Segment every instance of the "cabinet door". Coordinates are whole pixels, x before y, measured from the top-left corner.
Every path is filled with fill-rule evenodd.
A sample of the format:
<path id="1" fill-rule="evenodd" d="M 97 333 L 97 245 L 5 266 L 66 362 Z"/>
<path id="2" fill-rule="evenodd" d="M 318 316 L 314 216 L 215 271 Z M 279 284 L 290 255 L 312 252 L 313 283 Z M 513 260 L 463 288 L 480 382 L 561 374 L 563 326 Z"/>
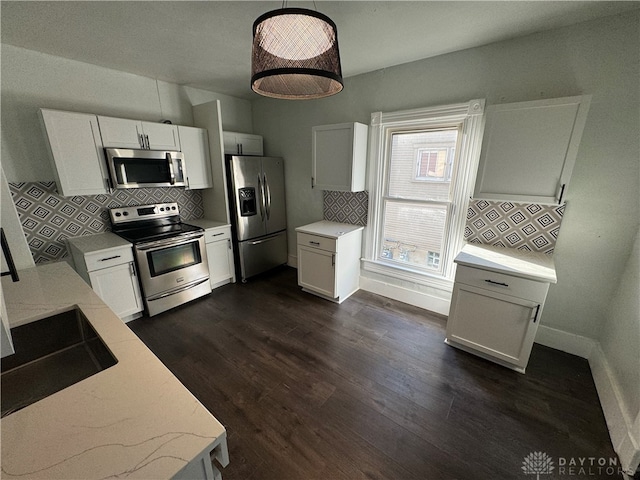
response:
<path id="1" fill-rule="evenodd" d="M 178 131 L 181 148 L 184 158 L 188 189 L 201 189 L 213 187 L 208 139 L 208 132 L 204 129 L 196 128 L 192 127 L 178 126 Z"/>
<path id="2" fill-rule="evenodd" d="M 108 176 L 98 123 L 95 115 L 42 109 L 40 113 L 47 137 L 52 161 L 60 195 L 65 196 L 108 194 Z"/>
<path id="3" fill-rule="evenodd" d="M 240 151 L 239 150 L 239 143 L 237 142 L 236 135 L 234 132 L 223 131 L 223 146 L 225 154 L 234 155 L 239 155 Z"/>
<path id="4" fill-rule="evenodd" d="M 464 346 L 516 366 L 525 367 L 531 351 L 541 307 L 538 303 L 457 283 L 454 287 L 449 318 L 447 325 L 447 338 Z"/>
<path id="5" fill-rule="evenodd" d="M 475 198 L 543 203 L 561 203 L 573 169 L 590 102 L 590 96 L 573 97 L 489 106 L 487 110 L 487 118 L 474 194 Z"/>
<path id="6" fill-rule="evenodd" d="M 230 279 L 234 276 L 233 257 L 231 242 L 230 238 L 226 238 L 226 239 L 209 243 L 206 244 L 207 253 L 210 276 L 210 281 L 212 288 L 218 283 Z"/>
<path id="7" fill-rule="evenodd" d="M 134 263 L 131 262 L 94 271 L 89 273 L 92 288 L 105 303 L 121 318 L 143 311 L 143 306 L 138 281 L 135 270 Z"/>
<path id="8" fill-rule="evenodd" d="M 142 128 L 147 144 L 147 148 L 154 150 L 164 150 L 179 151 L 181 148 L 177 126 L 169 124 L 146 122 L 142 122 Z"/>
<path id="9" fill-rule="evenodd" d="M 365 124 L 356 123 L 318 126 L 312 128 L 312 186 L 324 190 L 362 192 L 365 187 L 366 153 L 368 128 Z"/>
<path id="10" fill-rule="evenodd" d="M 335 253 L 303 246 L 298 246 L 298 284 L 303 287 L 314 291 L 331 298 L 336 298 L 335 260 Z"/>
<path id="11" fill-rule="evenodd" d="M 236 140 L 240 147 L 240 153 L 243 155 L 248 155 L 263 156 L 263 140 L 262 136 L 257 135 L 237 133 L 236 136 Z"/>
<path id="12" fill-rule="evenodd" d="M 98 119 L 103 146 L 107 147 L 136 149 L 145 148 L 145 143 L 142 137 L 143 133 L 142 126 L 142 122 L 135 120 L 124 119 L 111 117 L 98 116 Z"/>

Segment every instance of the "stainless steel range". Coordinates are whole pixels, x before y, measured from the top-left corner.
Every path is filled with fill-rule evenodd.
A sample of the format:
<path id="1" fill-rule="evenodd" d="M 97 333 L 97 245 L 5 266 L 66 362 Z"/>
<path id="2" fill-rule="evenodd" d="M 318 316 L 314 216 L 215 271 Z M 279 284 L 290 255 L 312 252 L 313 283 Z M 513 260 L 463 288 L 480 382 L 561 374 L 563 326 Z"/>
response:
<path id="1" fill-rule="evenodd" d="M 113 232 L 133 244 L 143 293 L 146 312 L 152 316 L 211 292 L 203 228 L 181 223 L 177 202 L 160 204 L 113 208 L 110 211 Z"/>

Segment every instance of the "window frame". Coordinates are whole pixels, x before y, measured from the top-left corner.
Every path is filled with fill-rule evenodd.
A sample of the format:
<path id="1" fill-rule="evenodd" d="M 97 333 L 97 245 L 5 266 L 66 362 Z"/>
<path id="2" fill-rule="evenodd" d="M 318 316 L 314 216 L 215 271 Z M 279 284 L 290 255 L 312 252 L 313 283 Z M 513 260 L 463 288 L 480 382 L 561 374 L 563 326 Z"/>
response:
<path id="1" fill-rule="evenodd" d="M 450 293 L 452 290 L 454 269 L 453 258 L 462 249 L 466 217 L 466 213 L 474 186 L 479 162 L 485 118 L 484 111 L 485 99 L 476 99 L 463 103 L 386 113 L 374 112 L 371 116 L 368 187 L 369 191 L 369 213 L 370 223 L 366 230 L 363 261 L 364 270 L 439 289 Z M 401 265 L 391 264 L 377 259 L 377 253 L 381 246 L 381 233 L 383 229 L 384 206 L 390 149 L 390 140 L 392 132 L 446 127 L 460 127 L 459 151 L 455 153 L 458 159 L 463 159 L 452 174 L 451 182 L 456 184 L 452 191 L 450 200 L 451 204 L 445 235 L 449 242 L 444 242 L 440 258 L 443 274 L 435 274 Z"/>
<path id="2" fill-rule="evenodd" d="M 452 162 L 452 149 L 448 147 L 434 147 L 432 148 L 418 148 L 416 156 L 416 169 L 414 177 L 411 181 L 420 182 L 425 182 L 444 183 L 451 182 L 453 160 Z M 437 153 L 442 151 L 445 151 L 446 160 L 443 177 L 438 177 L 420 176 L 420 172 L 422 163 L 422 156 L 424 152 L 433 153 Z"/>

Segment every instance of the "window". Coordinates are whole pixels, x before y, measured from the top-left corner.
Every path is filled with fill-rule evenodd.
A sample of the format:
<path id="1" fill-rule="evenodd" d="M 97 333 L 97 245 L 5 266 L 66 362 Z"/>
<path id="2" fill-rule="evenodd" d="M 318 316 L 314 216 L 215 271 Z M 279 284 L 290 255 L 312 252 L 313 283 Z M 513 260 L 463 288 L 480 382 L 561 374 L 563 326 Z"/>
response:
<path id="1" fill-rule="evenodd" d="M 367 232 L 364 269 L 451 290 L 453 258 L 462 245 L 466 208 L 477 166 L 481 144 L 484 100 L 476 100 L 463 104 L 391 113 L 376 113 L 372 115 L 371 171 L 370 184 L 371 227 Z"/>

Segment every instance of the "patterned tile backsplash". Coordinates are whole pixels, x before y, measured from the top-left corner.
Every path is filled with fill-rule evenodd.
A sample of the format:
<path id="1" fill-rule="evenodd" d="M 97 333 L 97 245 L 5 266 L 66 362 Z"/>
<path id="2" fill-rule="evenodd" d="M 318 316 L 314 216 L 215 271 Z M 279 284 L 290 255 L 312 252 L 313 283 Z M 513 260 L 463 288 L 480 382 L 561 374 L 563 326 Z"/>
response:
<path id="1" fill-rule="evenodd" d="M 492 201 L 472 199 L 468 210 L 464 238 L 468 243 L 484 244 L 548 254 L 552 254 L 554 250 L 566 204 L 558 206 Z"/>
<path id="2" fill-rule="evenodd" d="M 111 194 L 88 196 L 62 197 L 57 192 L 55 182 L 26 182 L 18 183 L 10 182 L 9 187 L 31 252 L 36 263 L 60 260 L 68 255 L 64 239 L 71 237 L 94 234 L 110 230 L 109 207 L 129 206 L 163 202 L 178 202 L 182 219 L 187 220 L 203 217 L 202 197 L 200 191 L 177 188 L 151 188 L 124 190 L 118 190 Z"/>
<path id="3" fill-rule="evenodd" d="M 366 226 L 367 225 L 368 203 L 368 192 L 349 192 L 323 191 L 323 220 Z"/>

